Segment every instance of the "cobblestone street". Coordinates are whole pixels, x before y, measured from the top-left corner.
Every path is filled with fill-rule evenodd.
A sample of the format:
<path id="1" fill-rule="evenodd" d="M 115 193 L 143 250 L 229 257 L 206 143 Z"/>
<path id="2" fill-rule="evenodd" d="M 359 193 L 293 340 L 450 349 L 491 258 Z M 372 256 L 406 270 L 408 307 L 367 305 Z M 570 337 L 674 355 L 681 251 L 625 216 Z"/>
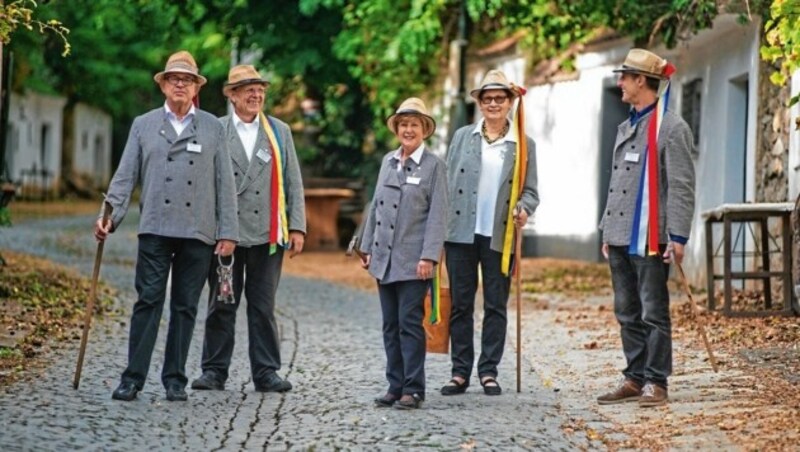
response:
<path id="1" fill-rule="evenodd" d="M 107 243 L 101 279 L 121 291 L 122 316 L 93 324 L 80 389 L 71 389 L 78 342 L 54 352 L 47 367 L 38 374 L 0 391 L 0 450 L 330 450 L 459 449 L 496 450 L 568 450 L 593 444 L 581 434 L 566 436 L 560 427 L 568 421 L 558 389 L 540 381 L 532 356 L 542 352 L 534 346 L 542 330 L 525 339 L 522 394 L 514 392 L 514 336 L 511 330 L 499 380 L 505 391 L 501 397 L 485 397 L 475 377 L 465 396 L 443 397 L 437 391 L 449 378 L 449 358 L 443 354 L 427 356 L 427 399 L 421 410 L 409 411 L 373 408 L 372 399 L 385 393 L 384 362 L 380 328 L 380 313 L 376 295 L 332 284 L 283 275 L 278 301 L 284 366 L 280 373 L 293 383 L 294 390 L 281 394 L 254 392 L 247 357 L 244 309 L 240 309 L 235 353 L 225 392 L 190 391 L 188 402 L 166 402 L 160 380 L 168 308 L 165 313 L 146 386 L 135 401 L 129 403 L 113 401 L 110 396 L 126 363 L 127 323 L 133 301 L 132 287 L 137 217 L 132 213 Z M 90 274 L 95 245 L 90 233 L 91 217 L 37 221 L 2 231 L 0 248 L 40 255 Z M 206 300 L 202 299 L 187 367 L 190 379 L 198 377 Z M 513 326 L 514 313 L 508 315 Z"/>

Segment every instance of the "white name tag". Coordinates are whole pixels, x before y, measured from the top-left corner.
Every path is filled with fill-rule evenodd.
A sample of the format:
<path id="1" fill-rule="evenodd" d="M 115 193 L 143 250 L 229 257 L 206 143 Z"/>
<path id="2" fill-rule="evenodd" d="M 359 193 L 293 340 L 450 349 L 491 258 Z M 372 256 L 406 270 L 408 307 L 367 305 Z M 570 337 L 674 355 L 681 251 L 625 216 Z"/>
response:
<path id="1" fill-rule="evenodd" d="M 190 152 L 197 153 L 201 153 L 202 147 L 200 144 L 194 143 L 188 143 L 187 146 L 187 151 Z"/>
<path id="2" fill-rule="evenodd" d="M 410 176 L 406 178 L 406 183 L 415 185 L 419 185 L 421 180 L 421 178 L 419 177 L 414 177 Z"/>
<path id="3" fill-rule="evenodd" d="M 257 157 L 266 163 L 268 163 L 271 159 L 271 157 L 269 153 L 264 149 L 259 149 L 256 154 Z"/>
<path id="4" fill-rule="evenodd" d="M 639 159 L 640 155 L 638 153 L 626 152 L 624 160 L 626 161 L 635 163 L 639 161 Z"/>

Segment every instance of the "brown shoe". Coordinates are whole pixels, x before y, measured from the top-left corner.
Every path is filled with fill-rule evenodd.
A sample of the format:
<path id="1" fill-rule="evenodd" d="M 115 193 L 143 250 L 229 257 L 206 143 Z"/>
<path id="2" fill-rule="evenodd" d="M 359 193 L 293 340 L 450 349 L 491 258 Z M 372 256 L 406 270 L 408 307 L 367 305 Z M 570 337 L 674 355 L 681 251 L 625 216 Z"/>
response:
<path id="1" fill-rule="evenodd" d="M 651 382 L 647 382 L 642 390 L 642 394 L 639 400 L 639 407 L 650 407 L 664 405 L 667 403 L 668 397 L 668 393 L 667 389 L 657 384 Z"/>
<path id="2" fill-rule="evenodd" d="M 598 404 L 603 405 L 617 404 L 626 402 L 630 402 L 638 400 L 642 393 L 642 386 L 634 381 L 626 378 L 618 388 L 613 391 L 603 395 L 597 398 Z"/>

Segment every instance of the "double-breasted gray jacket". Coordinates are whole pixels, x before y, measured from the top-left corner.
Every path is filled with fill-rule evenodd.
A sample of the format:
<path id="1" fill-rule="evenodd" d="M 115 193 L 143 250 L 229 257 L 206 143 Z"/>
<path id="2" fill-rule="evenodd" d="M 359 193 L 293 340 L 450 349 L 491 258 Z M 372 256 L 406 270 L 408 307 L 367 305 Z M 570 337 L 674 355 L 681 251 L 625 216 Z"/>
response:
<path id="1" fill-rule="evenodd" d="M 232 115 L 219 118 L 224 126 L 233 169 L 238 198 L 238 212 L 240 241 L 238 246 L 247 247 L 261 245 L 268 242 L 270 230 L 271 202 L 271 190 L 273 165 L 275 161 L 272 148 L 263 127 L 260 127 L 252 156 L 249 161 L 235 126 Z M 269 120 L 273 125 L 279 145 L 282 149 L 284 184 L 288 226 L 288 230 L 306 233 L 306 218 L 303 182 L 290 128 L 286 123 L 270 116 Z"/>
<path id="2" fill-rule="evenodd" d="M 477 125 L 473 124 L 461 128 L 455 133 L 448 148 L 446 157 L 450 208 L 448 222 L 447 241 L 457 243 L 473 243 L 476 224 L 476 209 L 481 168 L 482 136 L 475 130 Z M 516 143 L 509 141 L 505 143 L 507 148 L 503 164 L 501 188 L 497 195 L 490 247 L 494 251 L 502 252 L 505 230 L 510 202 L 510 195 L 516 151 Z M 527 170 L 519 204 L 529 215 L 533 215 L 539 203 L 535 141 L 526 136 L 528 153 Z"/>
<path id="3" fill-rule="evenodd" d="M 681 117 L 668 110 L 664 116 L 658 138 L 659 192 L 659 241 L 662 245 L 669 240 L 668 233 L 689 239 L 695 204 L 695 172 L 692 158 L 693 138 L 689 126 Z M 632 126 L 628 119 L 619 125 L 614 152 L 607 202 L 599 227 L 603 232 L 603 242 L 613 246 L 629 246 L 637 197 L 647 144 L 648 127 L 653 116 L 650 112 Z"/>
<path id="4" fill-rule="evenodd" d="M 119 165 L 112 179 L 105 199 L 113 208 L 111 219 L 114 228 L 122 222 L 127 212 L 133 191 L 137 184 L 141 183 L 139 234 L 153 234 L 167 237 L 196 239 L 210 245 L 221 239 L 237 241 L 239 237 L 234 180 L 223 128 L 216 117 L 197 108 L 191 122 L 178 137 L 167 117 L 164 107 L 160 107 L 134 119 Z"/>
<path id="5" fill-rule="evenodd" d="M 418 262 L 423 259 L 439 263 L 445 238 L 447 209 L 447 182 L 444 161 L 425 149 L 418 164 L 411 158 L 407 158 L 402 169 L 398 171 L 397 166 L 399 161 L 395 156 L 395 151 L 391 151 L 383 158 L 373 198 L 365 224 L 360 244 L 361 251 L 372 256 L 368 272 L 383 284 L 417 279 L 416 271 Z"/>

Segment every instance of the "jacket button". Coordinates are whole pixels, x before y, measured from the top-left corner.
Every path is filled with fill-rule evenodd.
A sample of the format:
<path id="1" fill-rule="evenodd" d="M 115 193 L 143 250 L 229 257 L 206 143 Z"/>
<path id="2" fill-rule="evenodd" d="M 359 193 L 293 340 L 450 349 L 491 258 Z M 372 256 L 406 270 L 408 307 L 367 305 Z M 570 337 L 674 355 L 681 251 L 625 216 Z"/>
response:
<path id="1" fill-rule="evenodd" d="M 393 204 L 393 206 L 396 210 L 397 208 L 397 204 Z"/>
<path id="2" fill-rule="evenodd" d="M 461 173 L 464 173 L 465 171 L 464 167 L 463 169 L 462 167 L 460 170 Z"/>
<path id="3" fill-rule="evenodd" d="M 188 186 L 189 185 L 192 185 L 192 181 L 187 181 Z"/>
<path id="4" fill-rule="evenodd" d="M 458 192 L 459 194 L 463 194 L 463 190 L 461 189 L 459 189 Z"/>
<path id="5" fill-rule="evenodd" d="M 631 145 L 631 149 L 635 149 L 635 145 Z"/>
<path id="6" fill-rule="evenodd" d="M 505 202 L 507 206 L 508 205 L 510 204 L 510 200 L 506 200 Z"/>
<path id="7" fill-rule="evenodd" d="M 165 204 L 170 204 L 170 200 L 168 199 L 166 199 L 165 202 Z"/>
<path id="8" fill-rule="evenodd" d="M 610 216 L 611 213 L 609 209 L 607 212 L 607 216 Z"/>
<path id="9" fill-rule="evenodd" d="M 382 201 L 380 201 L 380 205 L 384 205 L 384 202 Z"/>
<path id="10" fill-rule="evenodd" d="M 377 240 L 374 244 L 376 247 L 380 245 L 378 243 Z"/>
<path id="11" fill-rule="evenodd" d="M 615 165 L 613 167 L 614 170 L 618 169 L 618 167 L 619 166 Z"/>
<path id="12" fill-rule="evenodd" d="M 256 210 L 255 209 L 254 214 L 258 214 L 258 210 Z"/>
<path id="13" fill-rule="evenodd" d="M 406 169 L 407 172 L 410 172 L 411 170 L 410 166 L 409 168 L 408 166 Z"/>
<path id="14" fill-rule="evenodd" d="M 628 192 L 625 190 L 623 190 L 623 194 L 626 194 Z"/>
<path id="15" fill-rule="evenodd" d="M 172 180 L 172 178 L 171 177 L 167 177 L 166 180 L 166 182 L 171 182 Z"/>
<path id="16" fill-rule="evenodd" d="M 512 180 L 510 180 L 509 179 L 508 184 L 512 184 Z"/>
<path id="17" fill-rule="evenodd" d="M 167 161 L 168 160 L 170 162 L 174 161 L 173 160 L 173 158 L 172 157 L 168 157 Z"/>
<path id="18" fill-rule="evenodd" d="M 613 193 L 613 188 L 610 188 L 609 191 L 609 193 Z"/>
<path id="19" fill-rule="evenodd" d="M 456 213 L 456 215 L 460 215 L 460 210 L 458 210 L 454 213 Z"/>
<path id="20" fill-rule="evenodd" d="M 631 169 L 628 167 L 626 167 L 626 171 L 629 171 Z"/>
<path id="21" fill-rule="evenodd" d="M 256 195 L 259 195 L 260 193 L 260 191 L 256 191 Z"/>
<path id="22" fill-rule="evenodd" d="M 193 165 L 193 160 L 190 160 L 189 163 L 191 165 Z"/>
<path id="23" fill-rule="evenodd" d="M 389 244 L 388 249 L 391 250 L 392 248 L 391 244 L 390 246 Z"/>
<path id="24" fill-rule="evenodd" d="M 237 176 L 238 176 L 238 172 L 235 172 L 234 175 Z"/>
<path id="25" fill-rule="evenodd" d="M 393 231 L 395 229 L 394 225 L 390 225 L 390 227 Z"/>
<path id="26" fill-rule="evenodd" d="M 188 201 L 186 204 L 186 207 L 190 207 L 191 205 L 190 201 L 189 203 Z"/>
<path id="27" fill-rule="evenodd" d="M 620 212 L 620 216 L 624 216 L 624 213 L 622 212 Z"/>
<path id="28" fill-rule="evenodd" d="M 238 211 L 237 209 L 237 215 L 241 214 L 240 213 L 239 209 Z"/>
<path id="29" fill-rule="evenodd" d="M 379 222 L 378 220 L 377 225 L 380 226 L 381 224 L 380 220 Z"/>

